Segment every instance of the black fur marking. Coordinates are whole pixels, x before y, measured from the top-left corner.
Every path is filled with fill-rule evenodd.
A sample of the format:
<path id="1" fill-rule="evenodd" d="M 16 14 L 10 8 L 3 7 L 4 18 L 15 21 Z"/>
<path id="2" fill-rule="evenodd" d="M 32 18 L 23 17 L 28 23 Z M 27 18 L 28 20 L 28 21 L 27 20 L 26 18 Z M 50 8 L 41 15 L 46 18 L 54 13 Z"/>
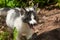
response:
<path id="1" fill-rule="evenodd" d="M 34 15 L 34 18 L 37 22 L 37 18 L 36 13 L 35 11 L 28 11 L 30 12 L 26 12 L 24 18 L 23 17 L 23 22 L 28 23 L 28 26 L 29 24 L 30 28 L 34 28 L 32 27 L 36 24 L 30 24 L 29 22 L 31 19 L 31 14 Z"/>
<path id="2" fill-rule="evenodd" d="M 30 11 L 25 13 L 25 17 L 23 18 L 23 22 L 28 23 L 29 25 L 29 21 L 31 20 L 31 14 L 34 15 L 34 19 L 36 20 L 36 13 L 34 11 Z"/>

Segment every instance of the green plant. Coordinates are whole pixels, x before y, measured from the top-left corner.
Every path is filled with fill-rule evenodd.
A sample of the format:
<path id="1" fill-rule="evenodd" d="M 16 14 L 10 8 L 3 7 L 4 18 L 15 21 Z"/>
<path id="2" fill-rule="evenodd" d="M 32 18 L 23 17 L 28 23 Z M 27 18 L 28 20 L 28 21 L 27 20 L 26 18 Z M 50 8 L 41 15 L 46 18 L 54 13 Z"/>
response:
<path id="1" fill-rule="evenodd" d="M 57 0 L 56 6 L 60 7 L 60 0 Z"/>
<path id="2" fill-rule="evenodd" d="M 13 31 L 13 40 L 16 40 L 16 37 L 18 33 L 16 27 L 15 27 Z"/>
<path id="3" fill-rule="evenodd" d="M 0 35 L 0 40 L 7 40 L 9 34 L 7 33 L 9 32 L 1 32 Z"/>
<path id="4" fill-rule="evenodd" d="M 5 0 L 0 0 L 0 7 L 4 7 L 5 5 Z"/>
<path id="5" fill-rule="evenodd" d="M 45 7 L 44 6 L 52 4 L 57 2 L 60 6 L 60 0 L 0 0 L 0 7 L 12 7 L 10 8 L 18 7 L 22 7 L 33 6 L 37 3 L 39 4 L 39 8 L 41 5 L 41 7 Z"/>

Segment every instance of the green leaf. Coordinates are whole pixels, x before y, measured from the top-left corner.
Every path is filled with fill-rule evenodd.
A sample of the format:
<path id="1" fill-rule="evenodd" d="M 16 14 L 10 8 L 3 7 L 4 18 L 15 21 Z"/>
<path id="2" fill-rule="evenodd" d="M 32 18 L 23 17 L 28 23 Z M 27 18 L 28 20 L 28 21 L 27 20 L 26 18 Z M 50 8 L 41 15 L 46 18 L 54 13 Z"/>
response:
<path id="1" fill-rule="evenodd" d="M 16 40 L 16 37 L 18 33 L 16 27 L 15 27 L 13 31 L 13 40 Z"/>
<path id="2" fill-rule="evenodd" d="M 7 4 L 7 6 L 12 7 L 14 7 L 16 5 L 12 2 L 14 1 L 9 1 Z"/>

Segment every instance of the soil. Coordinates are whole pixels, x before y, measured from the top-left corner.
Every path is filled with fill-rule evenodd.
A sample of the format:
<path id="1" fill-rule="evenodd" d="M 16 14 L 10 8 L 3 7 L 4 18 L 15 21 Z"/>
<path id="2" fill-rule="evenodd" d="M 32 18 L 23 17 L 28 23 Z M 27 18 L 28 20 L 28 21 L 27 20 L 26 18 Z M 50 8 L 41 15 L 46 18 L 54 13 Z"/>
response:
<path id="1" fill-rule="evenodd" d="M 60 40 L 60 9 L 56 8 L 52 8 L 54 7 L 50 8 L 49 7 L 47 8 L 42 8 L 41 10 L 41 7 L 38 11 L 40 12 L 37 13 L 38 19 L 39 17 L 38 24 L 33 28 L 35 28 L 35 32 L 37 32 L 37 36 L 34 38 L 33 36 L 32 40 Z M 0 32 L 3 31 L 7 31 L 8 29 L 5 22 L 5 16 L 1 16 L 0 14 Z M 10 38 L 11 33 L 9 36 Z M 8 30 L 8 32 L 9 32 L 9 31 Z"/>

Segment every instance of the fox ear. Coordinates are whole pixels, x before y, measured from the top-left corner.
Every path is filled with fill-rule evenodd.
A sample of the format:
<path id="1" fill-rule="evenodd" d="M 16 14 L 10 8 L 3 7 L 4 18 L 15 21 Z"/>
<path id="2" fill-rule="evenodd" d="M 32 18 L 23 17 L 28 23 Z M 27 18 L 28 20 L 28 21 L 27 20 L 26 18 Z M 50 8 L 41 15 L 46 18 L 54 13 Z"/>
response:
<path id="1" fill-rule="evenodd" d="M 38 2 L 37 4 L 32 7 L 36 10 L 38 6 Z"/>
<path id="2" fill-rule="evenodd" d="M 25 14 L 26 10 L 23 8 L 22 7 L 20 13 L 21 11 L 21 15 Z"/>

